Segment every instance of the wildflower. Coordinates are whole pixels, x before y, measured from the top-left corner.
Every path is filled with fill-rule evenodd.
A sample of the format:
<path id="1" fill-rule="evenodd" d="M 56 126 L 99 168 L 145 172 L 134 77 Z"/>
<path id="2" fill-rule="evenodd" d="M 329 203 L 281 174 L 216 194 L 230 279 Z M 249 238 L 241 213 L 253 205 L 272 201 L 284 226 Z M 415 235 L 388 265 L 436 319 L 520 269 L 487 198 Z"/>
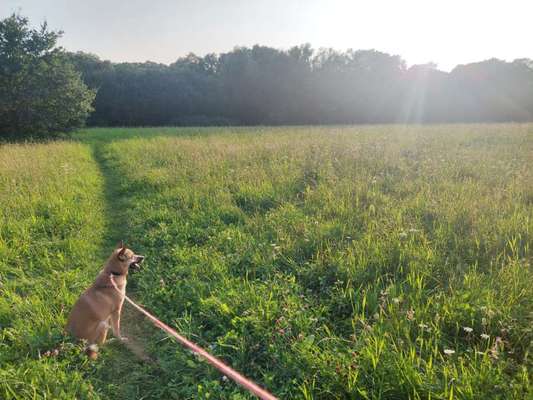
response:
<path id="1" fill-rule="evenodd" d="M 227 376 L 223 375 L 222 377 L 222 381 L 227 382 L 228 380 Z"/>
<path id="2" fill-rule="evenodd" d="M 363 327 L 366 331 L 370 332 L 374 329 L 373 328 L 370 324 L 365 323 L 364 321 L 360 321 L 363 325 Z"/>
<path id="3" fill-rule="evenodd" d="M 451 349 L 444 349 L 444 353 L 447 355 L 451 355 L 455 354 L 455 351 Z"/>
<path id="4" fill-rule="evenodd" d="M 400 298 L 397 297 L 392 299 L 393 303 L 398 304 L 401 302 Z"/>
<path id="5" fill-rule="evenodd" d="M 403 231 L 399 234 L 399 236 L 402 240 L 403 239 L 407 237 L 407 233 Z"/>
<path id="6" fill-rule="evenodd" d="M 424 324 L 425 323 L 421 323 L 418 325 L 422 330 L 423 328 L 423 330 L 428 328 L 428 325 Z"/>
<path id="7" fill-rule="evenodd" d="M 484 333 L 480 335 L 481 338 L 487 340 L 491 337 L 487 334 Z"/>
<path id="8" fill-rule="evenodd" d="M 489 351 L 489 357 L 495 360 L 498 360 L 499 358 L 499 353 L 496 343 Z"/>
<path id="9" fill-rule="evenodd" d="M 463 327 L 463 330 L 467 333 L 471 333 L 473 330 L 473 328 L 469 327 L 465 327 L 467 326 Z"/>

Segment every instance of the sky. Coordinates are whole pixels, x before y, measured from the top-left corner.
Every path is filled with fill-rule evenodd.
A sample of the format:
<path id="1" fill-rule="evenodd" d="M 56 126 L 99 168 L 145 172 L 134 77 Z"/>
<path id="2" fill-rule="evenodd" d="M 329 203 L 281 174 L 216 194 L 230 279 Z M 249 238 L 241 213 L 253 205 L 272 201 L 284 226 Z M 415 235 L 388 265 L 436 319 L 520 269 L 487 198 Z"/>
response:
<path id="1" fill-rule="evenodd" d="M 368 0 L 364 1 L 332 0 L 140 0 L 0 0 L 0 19 L 16 12 L 28 17 L 34 26 L 46 20 L 51 28 L 65 31 L 60 44 L 68 50 L 89 52 L 111 61 L 142 62 L 148 60 L 167 64 L 191 52 L 201 55 L 230 51 L 234 46 L 250 46 L 258 44 L 284 49 L 309 42 L 314 48 L 331 47 L 339 50 L 354 49 L 374 49 L 402 56 L 408 65 L 431 62 L 437 63 L 439 69 L 450 71 L 455 65 L 484 60 L 494 57 L 510 61 L 517 58 L 533 58 L 533 0 Z"/>

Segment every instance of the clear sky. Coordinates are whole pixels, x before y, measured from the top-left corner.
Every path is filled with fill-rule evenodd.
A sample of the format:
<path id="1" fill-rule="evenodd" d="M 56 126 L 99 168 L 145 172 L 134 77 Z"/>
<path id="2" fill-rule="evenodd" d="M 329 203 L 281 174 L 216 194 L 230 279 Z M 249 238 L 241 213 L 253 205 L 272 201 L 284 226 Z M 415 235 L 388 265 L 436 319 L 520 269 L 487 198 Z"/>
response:
<path id="1" fill-rule="evenodd" d="M 52 29 L 60 29 L 66 32 L 60 44 L 69 50 L 80 50 L 97 54 L 102 58 L 114 61 L 151 61 L 169 63 L 190 52 L 200 55 L 231 50 L 235 46 L 248 46 L 259 44 L 285 49 L 297 44 L 310 43 L 314 48 L 329 47 L 340 49 L 375 49 L 400 55 L 410 64 L 435 62 L 441 70 L 449 70 L 458 64 L 495 57 L 507 60 L 526 57 L 533 58 L 533 0 L 367 0 L 363 1 L 331 0 L 143 0 L 0 0 L 0 19 L 17 10 L 35 25 L 47 20 Z"/>

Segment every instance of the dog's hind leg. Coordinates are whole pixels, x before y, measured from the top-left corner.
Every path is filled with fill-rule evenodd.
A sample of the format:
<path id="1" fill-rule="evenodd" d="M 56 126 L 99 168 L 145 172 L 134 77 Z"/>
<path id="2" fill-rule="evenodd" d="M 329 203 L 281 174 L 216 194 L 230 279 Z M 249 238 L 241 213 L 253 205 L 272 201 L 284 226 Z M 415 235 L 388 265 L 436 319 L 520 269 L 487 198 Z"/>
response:
<path id="1" fill-rule="evenodd" d="M 85 351 L 89 358 L 93 360 L 97 359 L 98 353 L 99 345 L 102 345 L 105 341 L 107 336 L 108 328 L 109 330 L 109 325 L 107 321 L 101 321 L 97 326 L 95 331 L 94 338 L 87 347 Z"/>

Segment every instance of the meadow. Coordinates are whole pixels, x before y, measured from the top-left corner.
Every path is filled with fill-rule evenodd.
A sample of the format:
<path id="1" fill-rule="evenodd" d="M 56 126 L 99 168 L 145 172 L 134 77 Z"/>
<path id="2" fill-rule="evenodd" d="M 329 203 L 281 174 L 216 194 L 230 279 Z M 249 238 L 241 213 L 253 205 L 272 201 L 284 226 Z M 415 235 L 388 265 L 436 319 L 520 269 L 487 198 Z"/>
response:
<path id="1" fill-rule="evenodd" d="M 93 363 L 84 357 L 82 347 L 61 333 L 71 305 L 93 278 L 119 238 L 139 253 L 147 256 L 142 271 L 130 277 L 127 289 L 131 296 L 172 326 L 265 387 L 281 399 L 524 399 L 532 397 L 533 287 L 532 251 L 533 235 L 533 124 L 473 124 L 465 125 L 421 125 L 224 128 L 101 128 L 78 131 L 73 138 L 46 143 L 0 144 L 0 399 L 129 399 L 247 399 L 251 396 L 127 309 L 123 328 L 138 351 L 113 341 L 103 348 L 100 359 Z"/>

